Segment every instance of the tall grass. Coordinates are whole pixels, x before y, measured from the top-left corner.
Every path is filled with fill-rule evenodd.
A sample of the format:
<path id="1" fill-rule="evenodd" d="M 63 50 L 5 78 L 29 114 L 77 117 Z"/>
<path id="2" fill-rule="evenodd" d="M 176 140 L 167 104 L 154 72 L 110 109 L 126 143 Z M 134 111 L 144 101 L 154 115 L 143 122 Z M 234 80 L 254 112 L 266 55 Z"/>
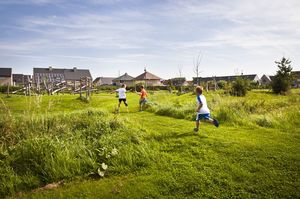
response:
<path id="1" fill-rule="evenodd" d="M 145 113 L 130 113 L 120 117 L 110 114 L 107 110 L 91 108 L 74 111 L 74 107 L 79 106 L 79 100 L 67 101 L 71 99 L 68 95 L 63 103 L 64 98 L 57 100 L 50 98 L 38 97 L 26 98 L 26 102 L 19 100 L 23 104 L 18 107 L 14 102 L 9 107 L 2 101 L 1 108 L 7 114 L 0 114 L 0 198 L 19 191 L 30 190 L 54 181 L 65 179 L 71 179 L 78 176 L 84 176 L 97 175 L 102 163 L 108 164 L 109 169 L 105 175 L 137 172 L 148 167 L 154 167 L 161 164 L 163 169 L 170 164 L 169 159 L 175 154 L 162 153 L 164 146 L 182 152 L 182 148 L 178 147 L 178 142 L 182 142 L 176 133 L 179 129 L 168 124 L 163 134 L 158 127 L 163 117 L 159 117 L 153 124 L 150 116 L 143 118 L 142 114 L 153 116 L 153 114 Z M 209 108 L 210 106 L 213 116 L 220 120 L 222 126 L 239 126 L 251 129 L 271 128 L 294 132 L 294 129 L 300 126 L 300 95 L 293 93 L 289 96 L 278 96 L 263 92 L 250 92 L 247 97 L 234 97 L 225 95 L 219 92 L 206 93 Z M 196 102 L 194 94 L 186 94 L 179 96 L 162 92 L 158 92 L 150 96 L 148 110 L 156 114 L 188 120 L 194 120 Z M 115 102 L 111 102 L 111 96 L 102 95 L 100 98 L 105 102 L 100 105 L 109 108 L 114 106 Z M 186 149 L 188 156 L 195 139 L 191 138 Z M 143 120 L 151 123 L 147 128 L 143 126 Z M 14 107 L 20 114 L 12 114 Z M 82 104 L 80 108 L 86 108 L 88 104 Z M 176 140 L 168 146 L 169 140 Z M 183 125 L 184 131 L 189 122 Z M 15 100 L 14 96 L 6 100 Z M 59 109 L 72 111 L 55 111 Z M 162 154 L 166 155 L 165 159 L 161 158 Z M 166 117 L 169 122 L 174 120 Z M 69 102 L 75 103 L 69 106 Z M 217 147 L 213 151 L 221 149 Z M 189 190 L 186 186 L 183 190 Z M 195 146 L 195 150 L 200 149 Z M 181 159 L 175 160 L 181 162 Z"/>
<path id="2" fill-rule="evenodd" d="M 267 92 L 254 92 L 250 95 L 246 97 L 234 97 L 218 93 L 211 92 L 206 94 L 207 96 L 208 106 L 210 107 L 212 116 L 219 120 L 222 125 L 247 126 L 257 126 L 269 128 L 279 128 L 288 129 L 292 128 L 297 124 L 299 124 L 299 110 L 300 96 L 296 94 L 292 94 L 288 96 L 277 96 Z M 167 116 L 182 119 L 194 120 L 196 116 L 195 110 L 196 104 L 195 95 L 187 94 L 182 97 L 178 97 L 171 94 L 166 94 L 162 97 L 153 97 L 148 111 L 153 112 L 158 115 Z"/>
<path id="3" fill-rule="evenodd" d="M 122 130 L 123 122 L 116 117 L 112 117 L 105 111 L 93 109 L 84 110 L 66 114 L 62 113 L 58 114 L 22 116 L 14 117 L 3 115 L 0 118 L 0 196 L 2 197 L 17 191 L 30 189 L 55 181 L 63 179 L 68 179 L 80 175 L 87 175 L 96 172 L 103 162 L 107 163 L 111 157 L 107 155 L 114 148 L 105 145 L 105 142 L 100 142 L 102 136 L 106 134 L 112 134 L 118 131 Z M 101 152 L 104 147 L 106 151 L 105 155 Z"/>

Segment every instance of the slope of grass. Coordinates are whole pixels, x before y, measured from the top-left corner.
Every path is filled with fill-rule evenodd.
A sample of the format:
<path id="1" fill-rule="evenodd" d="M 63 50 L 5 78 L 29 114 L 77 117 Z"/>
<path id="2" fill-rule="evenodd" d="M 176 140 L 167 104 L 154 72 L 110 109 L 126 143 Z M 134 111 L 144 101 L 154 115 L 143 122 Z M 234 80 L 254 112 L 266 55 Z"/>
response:
<path id="1" fill-rule="evenodd" d="M 287 132 L 275 131 L 263 128 L 255 129 L 241 129 L 233 127 L 223 127 L 216 129 L 203 125 L 202 135 L 195 135 L 187 128 L 192 127 L 193 123 L 188 121 L 157 116 L 144 112 L 143 118 L 137 126 L 139 130 L 136 134 L 128 136 L 127 143 L 119 147 L 120 154 L 110 162 L 109 176 L 103 180 L 97 181 L 86 180 L 82 181 L 76 181 L 56 190 L 29 194 L 24 198 L 72 198 L 76 197 L 83 198 L 159 198 L 210 197 L 240 197 L 244 198 L 261 197 L 276 197 L 281 198 L 292 197 L 299 198 L 299 131 Z M 158 123 L 163 120 L 159 130 L 152 125 Z M 107 138 L 111 144 L 116 144 L 115 138 Z M 134 119 L 140 118 L 140 114 L 127 116 Z M 119 139 L 124 136 L 118 135 Z"/>
<path id="2" fill-rule="evenodd" d="M 191 121 L 195 96 L 188 94 L 180 96 L 159 92 L 151 96 L 149 112 L 138 112 L 138 100 L 136 94 L 129 94 L 130 112 L 123 108 L 120 115 L 112 115 L 116 102 L 114 95 L 102 94 L 93 96 L 91 103 L 87 104 L 77 100 L 74 95 L 44 96 L 39 109 L 31 107 L 35 98 L 30 99 L 22 97 L 3 98 L 6 110 L 12 114 L 1 114 L 2 130 L 1 164 L 4 168 L 0 187 L 8 187 L 11 194 L 23 190 L 29 190 L 50 182 L 65 179 L 67 184 L 55 190 L 31 192 L 15 195 L 24 198 L 184 198 L 214 197 L 266 198 L 300 198 L 300 164 L 299 91 L 295 90 L 291 96 L 277 96 L 262 92 L 252 92 L 245 98 L 237 98 L 214 93 L 205 94 L 213 112 L 223 123 L 218 129 L 206 124 L 201 125 L 200 134 L 192 133 L 194 122 Z M 102 161 L 109 165 L 104 179 L 91 179 L 88 175 L 96 172 Z M 183 114 L 191 117 L 178 117 L 171 112 L 163 114 L 157 111 L 166 106 L 173 108 L 179 112 L 183 109 L 188 110 Z M 118 150 L 118 154 L 112 158 L 105 158 L 114 147 Z M 49 108 L 49 103 L 56 104 Z"/>

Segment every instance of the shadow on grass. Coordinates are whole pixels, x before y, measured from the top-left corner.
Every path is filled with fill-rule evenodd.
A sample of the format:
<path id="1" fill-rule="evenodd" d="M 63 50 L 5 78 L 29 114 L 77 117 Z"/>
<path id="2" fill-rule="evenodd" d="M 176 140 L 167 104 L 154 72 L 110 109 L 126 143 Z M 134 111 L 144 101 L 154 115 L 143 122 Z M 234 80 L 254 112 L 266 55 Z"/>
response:
<path id="1" fill-rule="evenodd" d="M 171 132 L 167 134 L 156 135 L 152 137 L 157 141 L 163 141 L 173 139 L 178 139 L 191 137 L 195 137 L 196 140 L 197 136 L 199 138 L 208 138 L 208 136 L 190 131 L 191 132 L 181 133 Z"/>

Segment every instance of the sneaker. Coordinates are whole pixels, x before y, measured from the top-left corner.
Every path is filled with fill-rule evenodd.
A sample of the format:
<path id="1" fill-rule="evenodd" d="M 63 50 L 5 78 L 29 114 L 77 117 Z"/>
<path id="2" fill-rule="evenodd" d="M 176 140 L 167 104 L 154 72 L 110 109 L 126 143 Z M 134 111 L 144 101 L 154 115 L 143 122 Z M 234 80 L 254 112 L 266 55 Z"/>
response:
<path id="1" fill-rule="evenodd" d="M 219 123 L 215 118 L 213 121 L 213 124 L 217 127 L 219 127 Z"/>
<path id="2" fill-rule="evenodd" d="M 194 132 L 196 133 L 200 130 L 198 128 L 194 128 Z"/>

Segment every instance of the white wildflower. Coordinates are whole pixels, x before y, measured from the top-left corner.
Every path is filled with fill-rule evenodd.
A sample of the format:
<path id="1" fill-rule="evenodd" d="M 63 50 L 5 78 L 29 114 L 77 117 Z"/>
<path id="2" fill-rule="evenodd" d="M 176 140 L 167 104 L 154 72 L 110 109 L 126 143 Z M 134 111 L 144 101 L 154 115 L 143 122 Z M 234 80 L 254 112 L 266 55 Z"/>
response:
<path id="1" fill-rule="evenodd" d="M 98 174 L 100 177 L 104 177 L 105 172 L 104 174 L 104 172 L 99 169 L 101 168 L 98 168 Z"/>
<path id="2" fill-rule="evenodd" d="M 101 166 L 105 171 L 108 167 L 109 166 L 104 163 L 102 163 Z"/>
<path id="3" fill-rule="evenodd" d="M 111 152 L 111 155 L 114 156 L 118 155 L 118 150 L 115 148 L 113 148 Z"/>

